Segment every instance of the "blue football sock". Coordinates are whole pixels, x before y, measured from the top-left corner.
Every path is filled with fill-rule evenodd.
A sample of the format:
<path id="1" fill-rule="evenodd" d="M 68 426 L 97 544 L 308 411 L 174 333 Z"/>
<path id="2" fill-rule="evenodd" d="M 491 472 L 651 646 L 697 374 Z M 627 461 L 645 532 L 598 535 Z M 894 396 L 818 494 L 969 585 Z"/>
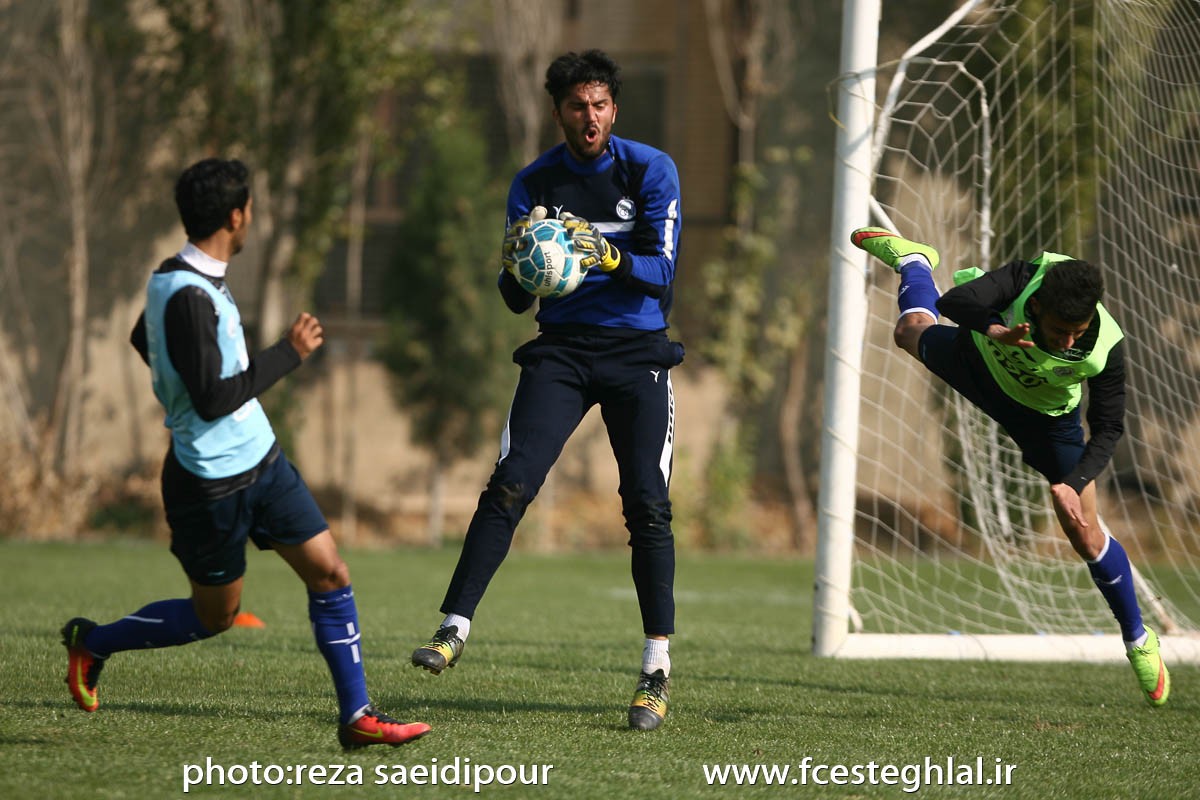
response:
<path id="1" fill-rule="evenodd" d="M 344 724 L 350 722 L 369 702 L 360 648 L 360 630 L 352 587 L 348 585 L 344 588 L 322 593 L 309 591 L 309 614 L 318 649 L 326 660 L 335 686 L 339 707 L 340 721 Z"/>
<path id="2" fill-rule="evenodd" d="M 1115 538 L 1109 536 L 1099 558 L 1094 561 L 1087 562 L 1092 578 L 1107 602 L 1120 626 L 1123 640 L 1127 642 L 1135 641 L 1145 633 L 1133 581 L 1131 564 L 1123 547 Z"/>
<path id="3" fill-rule="evenodd" d="M 177 646 L 213 636 L 201 623 L 190 599 L 181 598 L 154 602 L 131 614 L 111 624 L 98 626 L 89 633 L 82 644 L 97 657 L 108 657 L 111 653 L 137 649 Z"/>
<path id="4" fill-rule="evenodd" d="M 923 259 L 915 259 L 900 266 L 900 283 L 898 295 L 898 304 L 901 314 L 919 310 L 927 312 L 936 319 L 938 315 L 936 303 L 940 296 L 927 261 Z"/>

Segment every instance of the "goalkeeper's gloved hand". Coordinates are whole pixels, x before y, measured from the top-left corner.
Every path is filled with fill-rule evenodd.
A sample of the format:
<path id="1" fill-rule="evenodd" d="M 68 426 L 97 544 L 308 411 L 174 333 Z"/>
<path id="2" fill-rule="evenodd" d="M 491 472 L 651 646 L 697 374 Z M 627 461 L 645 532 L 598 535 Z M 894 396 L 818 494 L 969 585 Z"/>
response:
<path id="1" fill-rule="evenodd" d="M 533 223 L 543 220 L 547 217 L 547 211 L 545 207 L 537 205 L 528 214 L 519 218 L 509 227 L 503 240 L 501 261 L 503 268 L 511 272 L 515 269 L 515 250 L 519 241 Z"/>
<path id="2" fill-rule="evenodd" d="M 569 213 L 561 213 L 560 218 L 570 235 L 581 268 L 585 270 L 597 267 L 604 272 L 610 272 L 619 266 L 621 259 L 620 251 L 614 246 L 588 221 Z"/>

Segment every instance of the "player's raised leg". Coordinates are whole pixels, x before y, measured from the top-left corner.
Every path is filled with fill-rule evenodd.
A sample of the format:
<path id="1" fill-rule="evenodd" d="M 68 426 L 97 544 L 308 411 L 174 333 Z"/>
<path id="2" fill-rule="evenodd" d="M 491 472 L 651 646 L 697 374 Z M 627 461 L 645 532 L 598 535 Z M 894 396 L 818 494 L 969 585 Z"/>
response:
<path id="1" fill-rule="evenodd" d="M 940 295 L 931 275 L 940 260 L 937 251 L 929 245 L 908 240 L 882 228 L 864 227 L 851 232 L 851 243 L 878 258 L 900 275 L 898 298 L 900 314 L 893 333 L 895 344 L 920 361 L 919 346 L 920 337 L 929 326 L 936 324 L 937 316 L 936 303 Z"/>
<path id="2" fill-rule="evenodd" d="M 137 649 L 157 648 L 182 645 L 208 638 L 228 628 L 230 624 L 205 623 L 198 612 L 197 597 L 181 598 L 156 601 L 110 624 L 101 625 L 82 617 L 72 619 L 62 628 L 62 640 L 68 652 L 68 674 L 66 680 L 76 704 L 83 710 L 93 713 L 99 706 L 97 683 L 99 676 L 107 660 L 113 653 Z M 240 579 L 220 589 L 232 594 L 235 611 L 241 587 Z"/>

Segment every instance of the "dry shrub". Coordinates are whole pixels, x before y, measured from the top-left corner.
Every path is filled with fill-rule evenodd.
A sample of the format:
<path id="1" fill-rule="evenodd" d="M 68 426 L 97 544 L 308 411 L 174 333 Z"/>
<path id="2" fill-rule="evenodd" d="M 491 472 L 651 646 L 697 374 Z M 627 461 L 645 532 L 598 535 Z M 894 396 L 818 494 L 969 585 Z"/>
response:
<path id="1" fill-rule="evenodd" d="M 38 460 L 15 442 L 0 442 L 0 457 L 5 465 L 5 478 L 0 484 L 0 536 L 35 540 L 65 540 L 74 538 L 86 526 L 95 479 L 88 476 L 77 481 L 63 481 L 51 470 L 43 469 Z"/>
<path id="2" fill-rule="evenodd" d="M 89 530 L 110 534 L 166 539 L 170 536 L 162 508 L 160 474 L 158 464 L 144 464 L 137 470 L 103 479 L 95 487 L 90 505 L 90 511 L 87 522 Z"/>
<path id="3" fill-rule="evenodd" d="M 45 467 L 23 447 L 10 441 L 0 443 L 0 458 L 6 466 L 4 481 L 0 481 L 0 537 L 39 541 L 69 541 L 91 534 L 154 536 L 165 535 L 166 529 L 161 510 L 158 469 L 149 465 L 136 472 L 82 475 L 72 479 L 65 479 Z"/>
<path id="4" fill-rule="evenodd" d="M 625 528 L 620 499 L 615 493 L 558 490 L 549 496 L 538 496 L 518 527 L 512 546 L 515 551 L 536 552 L 578 552 L 626 549 L 629 535 Z M 318 489 L 315 493 L 335 536 L 340 542 L 366 548 L 421 547 L 430 545 L 426 514 L 419 511 L 386 511 L 358 502 L 355 540 L 349 543 L 343 535 L 340 516 L 340 493 Z M 795 538 L 790 514 L 785 504 L 755 501 L 746 510 L 747 524 L 755 535 L 742 549 L 749 554 L 796 554 Z M 672 526 L 678 550 L 682 552 L 708 550 L 696 533 L 695 515 L 678 515 Z M 460 512 L 448 511 L 444 520 L 443 545 L 455 549 L 459 548 L 471 519 L 472 508 Z"/>

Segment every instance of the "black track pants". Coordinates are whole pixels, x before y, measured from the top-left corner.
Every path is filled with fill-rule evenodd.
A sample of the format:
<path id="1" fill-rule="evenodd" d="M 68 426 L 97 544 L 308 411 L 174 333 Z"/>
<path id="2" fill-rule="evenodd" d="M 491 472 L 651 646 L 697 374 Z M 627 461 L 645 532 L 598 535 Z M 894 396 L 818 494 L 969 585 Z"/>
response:
<path id="1" fill-rule="evenodd" d="M 514 352 L 514 360 L 522 369 L 502 439 L 500 457 L 471 522 L 441 610 L 472 618 L 487 586 L 507 554 L 517 526 L 572 433 L 592 405 L 599 405 L 618 467 L 623 511 L 632 551 L 632 573 L 646 635 L 674 633 L 674 555 L 669 488 L 674 429 L 674 400 L 669 370 L 682 360 L 682 346 L 668 340 L 662 331 L 632 337 L 543 334 Z"/>

